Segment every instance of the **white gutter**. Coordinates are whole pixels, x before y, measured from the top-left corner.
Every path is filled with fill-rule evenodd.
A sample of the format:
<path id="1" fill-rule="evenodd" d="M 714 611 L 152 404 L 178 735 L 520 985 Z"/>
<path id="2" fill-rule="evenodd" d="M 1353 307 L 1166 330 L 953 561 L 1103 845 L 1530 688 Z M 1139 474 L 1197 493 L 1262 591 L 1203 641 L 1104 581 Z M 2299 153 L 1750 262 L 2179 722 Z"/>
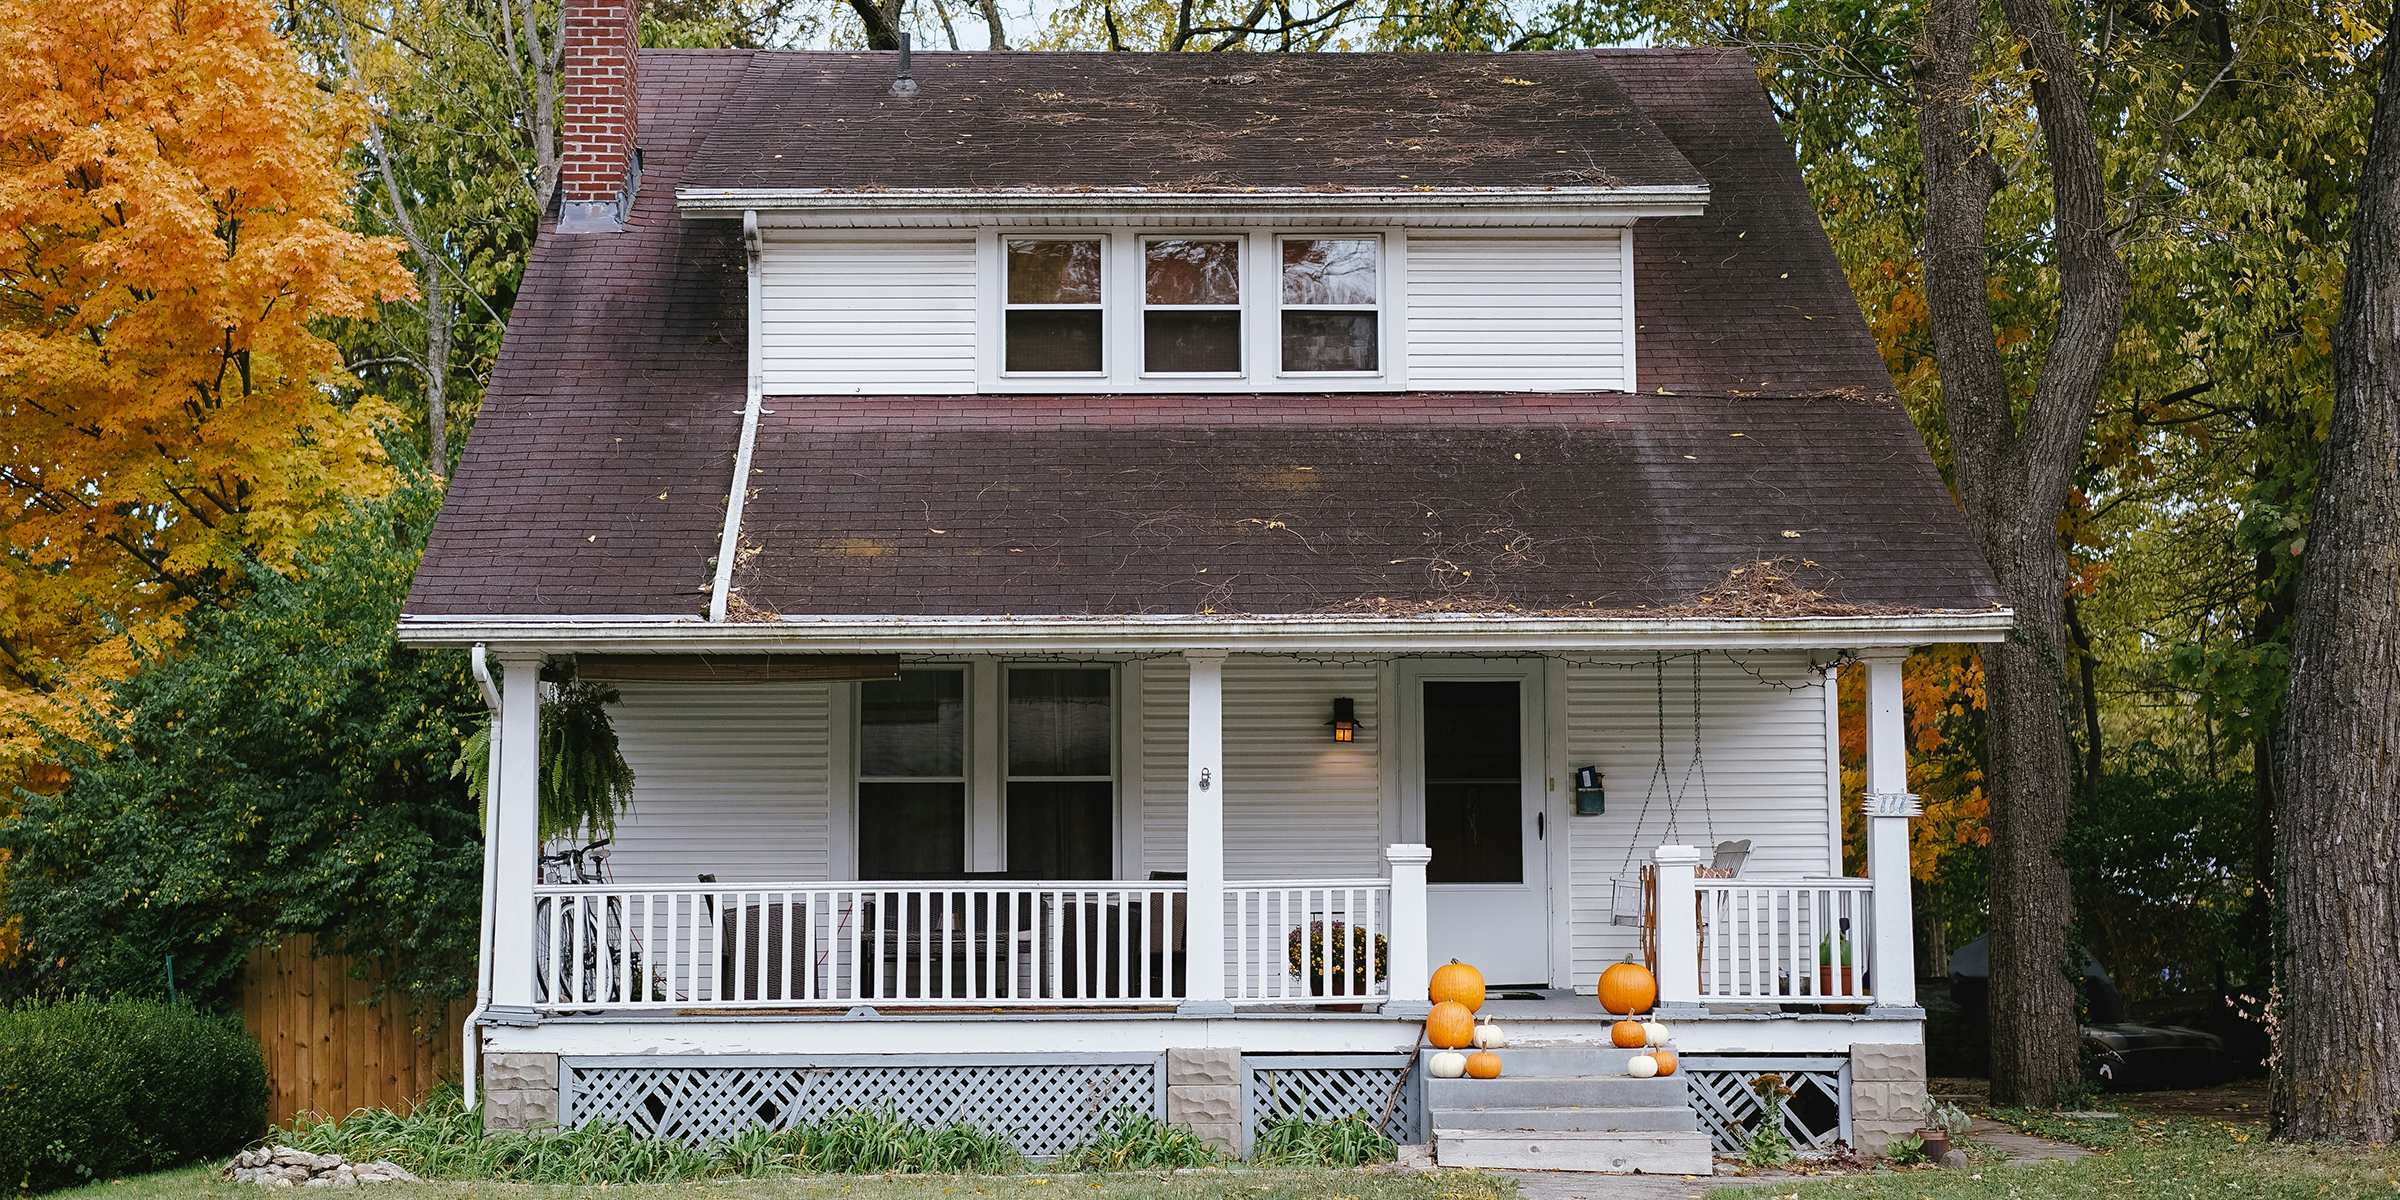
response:
<path id="1" fill-rule="evenodd" d="M 744 413 L 716 563 L 708 619 L 712 622 L 726 621 L 758 424 L 763 405 L 762 302 L 761 238 L 756 211 L 746 211 L 742 214 L 747 277 L 746 392 Z"/>
<path id="2" fill-rule="evenodd" d="M 1050 220 L 1069 213 L 1151 214 L 1313 214 L 1372 213 L 1384 218 L 1411 213 L 1426 223 L 1488 224 L 1493 213 L 1604 215 L 1619 223 L 1640 218 L 1700 215 L 1711 195 L 1706 184 L 1605 188 L 1344 190 L 1336 191 L 1253 189 L 1238 191 L 1181 192 L 1123 189 L 968 190 L 958 189 L 896 189 L 870 192 L 775 188 L 678 188 L 677 207 L 685 217 L 722 217 L 761 212 L 776 218 L 791 214 L 837 213 L 916 214 L 954 213 L 974 217 L 980 224 L 1024 214 Z"/>
<path id="3" fill-rule="evenodd" d="M 2013 624 L 2012 610 L 1870 616 L 1712 619 L 1702 618 L 1632 619 L 1446 614 L 1400 617 L 1357 615 L 1254 617 L 1199 615 L 1080 617 L 1064 616 L 792 617 L 760 622 L 639 621 L 501 617 L 402 617 L 399 640 L 415 646 L 488 645 L 513 652 L 605 651 L 619 653 L 993 653 L 997 652 L 1172 653 L 1193 646 L 1220 647 L 1240 654 L 1339 651 L 1406 653 L 1576 651 L 1677 648 L 1866 648 L 2002 640 Z"/>
<path id="4" fill-rule="evenodd" d="M 478 1032 L 491 1001 L 493 986 L 492 939 L 495 910 L 494 888 L 498 866 L 489 833 L 495 814 L 492 807 L 495 790 L 491 784 L 498 779 L 501 747 L 500 693 L 488 666 L 485 645 L 473 645 L 470 660 L 472 672 L 491 720 L 487 744 L 481 920 L 478 935 L 478 983 L 475 1003 L 462 1026 L 463 1103 L 470 1110 L 476 1105 Z"/>

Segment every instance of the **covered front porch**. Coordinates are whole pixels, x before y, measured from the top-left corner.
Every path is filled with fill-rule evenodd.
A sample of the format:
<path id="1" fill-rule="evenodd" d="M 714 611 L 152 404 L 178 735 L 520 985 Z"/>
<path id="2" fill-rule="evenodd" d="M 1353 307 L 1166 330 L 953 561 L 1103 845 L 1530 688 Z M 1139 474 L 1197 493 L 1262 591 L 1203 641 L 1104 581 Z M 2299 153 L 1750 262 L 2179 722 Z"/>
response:
<path id="1" fill-rule="evenodd" d="M 1097 730 L 1090 764 L 1042 773 L 1000 768 L 1013 745 L 1039 739 L 1013 693 L 1022 675 L 1060 676 L 1055 657 L 929 653 L 890 658 L 913 679 L 951 673 L 949 708 L 917 724 L 954 726 L 958 755 L 896 775 L 889 714 L 916 702 L 890 665 L 873 681 L 810 678 L 802 657 L 778 679 L 627 679 L 619 724 L 641 786 L 615 844 L 584 856 L 537 844 L 539 679 L 565 662 L 560 651 L 499 653 L 485 1022 L 624 1015 L 1116 1013 L 1191 1017 L 1319 1012 L 1411 1020 L 1422 1015 L 1430 966 L 1457 956 L 1519 996 L 1588 994 L 1606 964 L 1628 958 L 1653 966 L 1669 1014 L 1899 1011 L 1913 1005 L 1898 649 L 1856 650 L 1870 674 L 1867 873 L 1842 876 L 1836 724 L 1824 668 L 1843 654 L 1687 648 L 1644 655 L 1448 655 L 1353 651 L 1313 660 L 1211 649 L 1079 658 L 1094 696 L 1068 722 Z M 1434 703 L 1438 695 L 1508 699 L 1519 710 L 1479 725 Z M 1448 727 L 1511 746 L 1440 745 Z"/>

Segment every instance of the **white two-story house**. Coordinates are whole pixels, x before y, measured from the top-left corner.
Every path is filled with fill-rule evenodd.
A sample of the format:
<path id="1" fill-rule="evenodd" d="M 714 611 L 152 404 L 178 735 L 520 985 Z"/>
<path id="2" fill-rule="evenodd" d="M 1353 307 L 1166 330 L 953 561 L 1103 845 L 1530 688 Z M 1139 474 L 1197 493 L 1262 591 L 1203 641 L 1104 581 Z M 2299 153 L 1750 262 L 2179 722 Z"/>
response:
<path id="1" fill-rule="evenodd" d="M 1123 1107 L 1187 1123 L 1234 1147 L 1272 1117 L 1367 1114 L 1444 1160 L 1702 1172 L 1758 1119 L 1750 1078 L 1786 1074 L 1796 1138 L 1878 1150 L 1923 1107 L 1922 1011 L 1915 1007 L 1899 660 L 1912 645 L 2001 638 L 2011 619 L 1891 385 L 1748 61 L 1711 50 L 1391 55 L 926 54 L 632 50 L 623 0 L 572 0 L 563 206 L 544 222 L 491 388 L 401 622 L 409 644 L 474 649 L 498 718 L 475 1079 L 493 1124 L 609 1119 L 692 1140 L 874 1104 L 926 1122 L 970 1120 L 1055 1154 Z M 551 678 L 607 681 L 636 793 L 596 882 L 542 882 L 537 717 Z M 1430 968 L 1455 958 L 1480 968 L 1513 1043 L 1501 1081 L 1428 1080 L 1417 1057 Z M 1623 959 L 1651 964 L 1685 1070 L 1666 1080 L 1626 1080 L 1593 985 Z M 1833 668 L 1864 659 L 1870 683 L 1866 875 L 1845 874 Z"/>

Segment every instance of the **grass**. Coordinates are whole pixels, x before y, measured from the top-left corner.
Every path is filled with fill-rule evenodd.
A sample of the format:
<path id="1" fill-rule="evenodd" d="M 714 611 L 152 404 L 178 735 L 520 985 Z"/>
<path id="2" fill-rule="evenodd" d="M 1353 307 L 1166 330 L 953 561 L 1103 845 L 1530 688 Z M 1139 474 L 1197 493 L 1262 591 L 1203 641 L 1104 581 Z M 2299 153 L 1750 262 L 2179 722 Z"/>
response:
<path id="1" fill-rule="evenodd" d="M 713 1179 L 676 1183 L 553 1186 L 483 1181 L 377 1185 L 362 1192 L 386 1200 L 1518 1200 L 1514 1184 L 1500 1177 L 1468 1172 L 1381 1174 L 1361 1171 L 1247 1170 L 1194 1173 L 1030 1174 L 991 1178 L 977 1176 L 829 1177 L 795 1176 L 764 1179 Z M 49 1194 L 44 1200 L 260 1200 L 271 1193 L 252 1185 L 221 1182 L 207 1166 L 164 1172 Z"/>
<path id="2" fill-rule="evenodd" d="M 2071 1119 L 2054 1114 L 2001 1109 L 1990 1115 L 2031 1133 L 2088 1146 L 2098 1153 L 2078 1160 L 2011 1165 L 1980 1165 L 1964 1171 L 1912 1169 L 1885 1175 L 1787 1179 L 1710 1189 L 1710 1200 L 2086 1200 L 2095 1197 L 2130 1200 L 2340 1200 L 2380 1196 L 2400 1200 L 2400 1149 L 2293 1145 L 2267 1141 L 2261 1125 L 2180 1118 Z"/>

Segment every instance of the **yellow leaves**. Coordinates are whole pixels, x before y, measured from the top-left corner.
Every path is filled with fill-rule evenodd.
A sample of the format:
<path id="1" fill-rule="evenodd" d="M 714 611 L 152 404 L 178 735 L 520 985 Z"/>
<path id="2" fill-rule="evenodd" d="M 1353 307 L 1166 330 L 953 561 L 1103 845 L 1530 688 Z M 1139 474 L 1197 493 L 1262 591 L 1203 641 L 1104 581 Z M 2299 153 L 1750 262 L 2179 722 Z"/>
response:
<path id="1" fill-rule="evenodd" d="M 332 389 L 350 383 L 337 350 L 307 328 L 314 317 L 368 315 L 375 301 L 412 292 L 394 243 L 343 231 L 348 205 L 340 155 L 363 115 L 354 99 L 320 93 L 273 31 L 275 9 L 263 0 L 0 0 L 0 186 L 0 227 L 13 231 L 0 260 L 0 410 L 9 414 L 12 460 L 0 475 L 0 603 L 16 650 L 43 663 L 40 673 L 0 676 L 0 763 L 27 752 L 27 721 L 67 715 L 92 683 L 129 672 L 135 643 L 172 640 L 175 619 L 205 580 L 237 572 L 253 557 L 277 564 L 341 499 L 386 491 L 390 473 L 374 431 L 392 415 L 378 400 L 339 405 Z"/>

